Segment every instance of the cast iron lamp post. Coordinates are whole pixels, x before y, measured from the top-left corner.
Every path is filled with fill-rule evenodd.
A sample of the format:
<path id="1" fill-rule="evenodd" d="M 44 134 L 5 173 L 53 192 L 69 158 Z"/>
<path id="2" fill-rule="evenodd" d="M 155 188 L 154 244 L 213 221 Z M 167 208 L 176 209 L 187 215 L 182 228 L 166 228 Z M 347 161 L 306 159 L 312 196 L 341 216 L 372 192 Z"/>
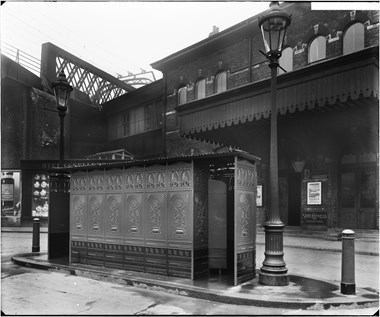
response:
<path id="1" fill-rule="evenodd" d="M 266 221 L 263 225 L 265 229 L 265 258 L 259 274 L 259 282 L 266 285 L 276 285 L 281 286 L 289 284 L 289 277 L 287 272 L 286 264 L 283 258 L 283 229 L 285 225 L 282 223 L 279 214 L 278 165 L 277 134 L 277 117 L 276 86 L 277 68 L 279 65 L 279 58 L 281 57 L 282 47 L 287 29 L 291 21 L 291 16 L 280 10 L 278 1 L 272 1 L 270 7 L 271 9 L 268 14 L 259 19 L 259 26 L 261 30 L 266 53 L 262 52 L 269 59 L 269 66 L 271 70 L 271 114 L 270 159 L 270 201 L 269 212 Z"/>
<path id="2" fill-rule="evenodd" d="M 62 69 L 57 78 L 56 82 L 52 84 L 56 100 L 57 109 L 59 114 L 60 120 L 60 166 L 63 167 L 64 157 L 64 120 L 68 106 L 67 106 L 70 94 L 73 88 L 68 82 L 65 75 Z"/>

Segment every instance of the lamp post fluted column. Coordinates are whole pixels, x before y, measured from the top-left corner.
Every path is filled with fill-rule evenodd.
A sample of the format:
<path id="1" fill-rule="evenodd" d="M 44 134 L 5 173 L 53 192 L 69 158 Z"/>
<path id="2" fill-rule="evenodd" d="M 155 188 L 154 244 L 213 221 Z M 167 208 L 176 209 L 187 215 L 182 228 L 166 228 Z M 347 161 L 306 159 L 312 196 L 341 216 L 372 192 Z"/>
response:
<path id="1" fill-rule="evenodd" d="M 289 284 L 289 278 L 287 272 L 286 264 L 283 258 L 283 231 L 284 225 L 280 219 L 279 210 L 278 168 L 277 128 L 277 99 L 276 92 L 277 78 L 278 56 L 270 58 L 269 66 L 271 69 L 271 110 L 270 157 L 270 199 L 269 214 L 266 221 L 263 225 L 265 229 L 265 258 L 259 274 L 259 282 L 266 285 L 277 285 L 281 286 Z"/>
<path id="2" fill-rule="evenodd" d="M 270 125 L 271 129 L 270 138 L 270 184 L 269 188 L 270 194 L 270 204 L 266 221 L 263 225 L 265 229 L 265 258 L 259 274 L 259 282 L 266 285 L 281 286 L 288 285 L 289 281 L 288 270 L 284 261 L 283 242 L 283 229 L 285 225 L 281 222 L 279 211 L 278 165 L 277 130 L 277 98 L 276 94 L 277 84 L 277 72 L 282 51 L 282 47 L 287 29 L 291 21 L 291 16 L 280 10 L 278 1 L 272 1 L 270 6 L 271 10 L 259 20 L 259 26 L 262 32 L 266 52 L 261 52 L 269 59 L 269 66 L 271 70 L 271 118 Z"/>

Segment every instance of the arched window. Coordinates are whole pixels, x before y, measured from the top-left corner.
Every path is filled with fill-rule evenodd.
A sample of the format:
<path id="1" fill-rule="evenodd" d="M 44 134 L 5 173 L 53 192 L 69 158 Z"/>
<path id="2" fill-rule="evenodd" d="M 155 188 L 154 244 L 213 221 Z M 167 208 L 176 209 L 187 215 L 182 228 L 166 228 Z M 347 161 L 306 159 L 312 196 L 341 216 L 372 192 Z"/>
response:
<path id="1" fill-rule="evenodd" d="M 178 93 L 178 104 L 181 105 L 186 103 L 187 101 L 187 90 L 186 86 L 182 86 L 184 87 L 179 88 Z"/>
<path id="2" fill-rule="evenodd" d="M 206 84 L 206 80 L 205 79 L 201 79 L 197 81 L 196 86 L 196 99 L 201 99 L 205 97 Z"/>
<path id="3" fill-rule="evenodd" d="M 318 36 L 310 43 L 309 48 L 309 63 L 311 63 L 326 58 L 326 40 L 324 36 Z"/>
<path id="4" fill-rule="evenodd" d="M 284 49 L 281 56 L 279 60 L 279 65 L 286 70 L 286 72 L 289 72 L 293 70 L 293 49 L 290 47 L 288 47 Z M 279 70 L 278 74 L 280 74 L 284 73 L 284 71 L 280 68 L 278 68 Z"/>
<path id="5" fill-rule="evenodd" d="M 346 31 L 343 40 L 343 55 L 358 51 L 364 48 L 364 26 L 363 24 L 358 22 L 359 23 L 352 24 Z"/>
<path id="6" fill-rule="evenodd" d="M 227 72 L 225 71 L 221 71 L 223 72 L 219 72 L 216 76 L 216 93 L 219 93 L 227 90 Z"/>

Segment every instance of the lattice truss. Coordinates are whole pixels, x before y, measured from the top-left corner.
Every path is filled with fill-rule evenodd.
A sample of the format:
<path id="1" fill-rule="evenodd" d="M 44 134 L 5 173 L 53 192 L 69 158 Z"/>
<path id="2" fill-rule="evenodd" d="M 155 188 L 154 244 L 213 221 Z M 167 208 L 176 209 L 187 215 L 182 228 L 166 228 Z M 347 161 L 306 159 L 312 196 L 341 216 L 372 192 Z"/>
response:
<path id="1" fill-rule="evenodd" d="M 89 95 L 91 101 L 99 105 L 111 100 L 128 92 L 128 91 L 122 88 L 115 83 L 111 83 L 109 80 L 105 79 L 98 75 L 93 73 L 70 61 L 61 57 L 56 57 L 56 70 L 57 74 L 63 69 L 67 77 L 68 82 L 75 88 Z"/>

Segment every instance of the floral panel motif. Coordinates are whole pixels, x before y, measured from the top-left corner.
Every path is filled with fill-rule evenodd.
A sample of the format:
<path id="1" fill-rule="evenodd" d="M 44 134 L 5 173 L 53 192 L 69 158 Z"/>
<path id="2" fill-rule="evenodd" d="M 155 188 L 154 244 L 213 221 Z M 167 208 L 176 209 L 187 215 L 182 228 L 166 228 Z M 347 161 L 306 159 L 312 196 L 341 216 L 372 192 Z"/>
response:
<path id="1" fill-rule="evenodd" d="M 101 175 L 92 175 L 90 176 L 89 177 L 89 190 L 92 191 L 96 191 L 103 190 L 104 188 L 104 177 Z"/>
<path id="2" fill-rule="evenodd" d="M 141 197 L 137 195 L 128 195 L 128 196 L 126 200 L 127 218 L 128 216 L 129 226 L 128 231 L 133 233 L 137 233 L 141 231 L 141 224 L 142 226 L 140 219 L 141 219 L 142 205 Z"/>
<path id="3" fill-rule="evenodd" d="M 188 233 L 188 225 L 186 222 L 186 215 L 189 211 L 189 194 L 172 194 L 170 200 L 171 207 L 173 214 L 174 220 L 172 225 L 173 227 L 173 232 L 174 236 L 186 236 Z"/>
<path id="4" fill-rule="evenodd" d="M 120 230 L 120 204 L 115 196 L 110 196 L 107 200 L 107 208 L 108 214 L 109 230 L 112 232 L 119 232 Z"/>
<path id="5" fill-rule="evenodd" d="M 169 186 L 172 188 L 177 188 L 175 187 L 181 188 L 188 187 L 192 186 L 191 171 L 190 169 L 186 168 L 187 169 L 182 169 L 170 170 L 170 179 Z"/>
<path id="6" fill-rule="evenodd" d="M 197 190 L 207 191 L 208 183 L 208 173 L 205 172 L 205 170 L 199 169 L 194 169 L 194 188 Z"/>
<path id="7" fill-rule="evenodd" d="M 83 231 L 84 229 L 84 218 L 85 206 L 84 197 L 78 197 L 78 196 L 73 198 L 72 208 L 73 226 L 73 230 L 76 231 Z"/>
<path id="8" fill-rule="evenodd" d="M 165 179 L 165 172 L 163 171 L 150 171 L 148 172 L 147 173 L 147 188 L 150 189 L 165 188 L 166 184 Z"/>
<path id="9" fill-rule="evenodd" d="M 90 200 L 89 204 L 90 210 L 90 219 L 91 229 L 95 231 L 97 231 L 101 229 L 101 203 L 97 197 L 92 197 Z"/>
<path id="10" fill-rule="evenodd" d="M 123 189 L 123 176 L 120 174 L 113 174 L 111 175 L 107 175 L 106 178 L 106 189 L 111 190 L 119 190 Z"/>
<path id="11" fill-rule="evenodd" d="M 72 176 L 71 180 L 71 184 L 70 189 L 72 192 L 83 191 L 87 190 L 86 189 L 85 185 L 86 183 L 86 177 L 84 176 Z"/>
<path id="12" fill-rule="evenodd" d="M 143 189 L 144 187 L 144 173 L 140 172 L 135 172 L 137 173 L 127 173 L 126 176 L 126 189 Z"/>
<path id="13" fill-rule="evenodd" d="M 241 233 L 241 237 L 244 238 L 248 237 L 252 228 L 250 228 L 250 220 L 252 209 L 252 205 L 251 196 L 247 193 L 241 193 L 239 199 L 239 210 L 241 218 L 240 225 Z"/>
<path id="14" fill-rule="evenodd" d="M 255 172 L 253 168 L 241 167 L 240 165 L 237 169 L 237 173 L 236 177 L 237 181 L 237 185 L 243 187 L 251 188 L 255 188 L 256 181 Z"/>
<path id="15" fill-rule="evenodd" d="M 203 242 L 207 241 L 208 235 L 207 229 L 208 225 L 207 218 L 207 210 L 204 194 L 198 193 L 197 192 L 193 195 L 195 195 L 194 200 L 194 211 L 196 214 L 196 223 L 195 232 L 197 239 Z"/>
<path id="16" fill-rule="evenodd" d="M 151 232 L 154 234 L 161 234 L 163 230 L 163 214 L 162 216 L 163 208 L 163 195 L 155 194 L 150 194 L 147 199 L 148 205 L 148 215 L 150 223 Z"/>

